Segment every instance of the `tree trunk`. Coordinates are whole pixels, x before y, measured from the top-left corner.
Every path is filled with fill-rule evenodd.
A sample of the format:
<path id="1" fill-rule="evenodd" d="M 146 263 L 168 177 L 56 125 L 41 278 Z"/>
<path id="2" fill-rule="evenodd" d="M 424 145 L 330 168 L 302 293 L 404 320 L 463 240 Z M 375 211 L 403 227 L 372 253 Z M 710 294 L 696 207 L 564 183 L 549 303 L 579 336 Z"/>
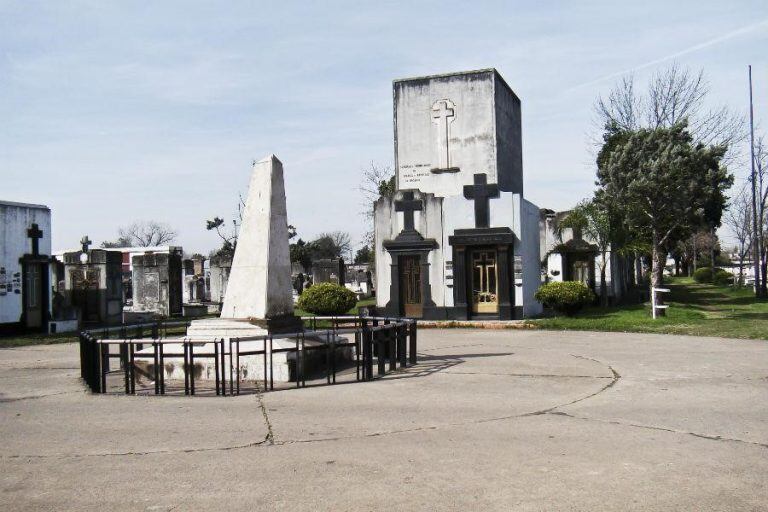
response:
<path id="1" fill-rule="evenodd" d="M 659 293 L 653 293 L 653 288 L 661 287 L 663 283 L 663 273 L 664 267 L 663 263 L 666 259 L 666 255 L 663 251 L 663 247 L 658 242 L 658 235 L 654 232 L 653 239 L 653 243 L 651 261 L 652 269 L 651 267 L 650 289 L 651 293 L 652 307 L 662 304 L 661 297 Z M 656 317 L 665 316 L 665 309 L 656 309 Z"/>
<path id="2" fill-rule="evenodd" d="M 697 253 L 696 240 L 696 236 L 694 233 L 693 238 L 693 248 L 692 255 L 693 259 L 692 264 L 692 270 L 694 273 L 697 269 Z"/>
<path id="3" fill-rule="evenodd" d="M 608 303 L 607 289 L 606 284 L 606 254 L 604 250 L 601 254 L 602 258 L 600 269 L 600 280 L 601 284 L 600 297 L 602 307 L 607 307 Z"/>

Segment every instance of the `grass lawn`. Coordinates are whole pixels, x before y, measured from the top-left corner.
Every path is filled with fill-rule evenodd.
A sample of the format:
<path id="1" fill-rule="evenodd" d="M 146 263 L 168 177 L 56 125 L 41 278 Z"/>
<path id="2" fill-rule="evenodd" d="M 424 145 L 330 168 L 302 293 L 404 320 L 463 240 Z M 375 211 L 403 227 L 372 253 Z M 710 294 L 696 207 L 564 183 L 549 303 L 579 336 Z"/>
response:
<path id="1" fill-rule="evenodd" d="M 0 337 L 0 348 L 8 348 L 35 345 L 66 343 L 77 341 L 77 333 L 71 333 L 44 334 L 38 333 L 32 334 L 14 335 L 6 337 Z M 352 315 L 357 315 L 357 308 L 359 307 L 375 305 L 375 298 L 370 298 L 358 302 L 347 314 Z M 168 334 L 175 334 L 182 335 L 187 331 L 183 326 L 181 327 L 168 329 Z M 298 316 L 313 316 L 309 313 L 296 309 L 294 313 Z"/>
<path id="2" fill-rule="evenodd" d="M 690 278 L 673 278 L 665 285 L 672 291 L 664 296 L 670 306 L 667 310 L 667 316 L 654 320 L 650 318 L 650 304 L 623 306 L 605 309 L 589 308 L 570 318 L 562 316 L 528 321 L 539 328 L 557 330 L 581 330 L 660 333 L 738 338 L 768 339 L 768 300 L 756 300 L 751 289 L 739 289 L 696 283 Z"/>

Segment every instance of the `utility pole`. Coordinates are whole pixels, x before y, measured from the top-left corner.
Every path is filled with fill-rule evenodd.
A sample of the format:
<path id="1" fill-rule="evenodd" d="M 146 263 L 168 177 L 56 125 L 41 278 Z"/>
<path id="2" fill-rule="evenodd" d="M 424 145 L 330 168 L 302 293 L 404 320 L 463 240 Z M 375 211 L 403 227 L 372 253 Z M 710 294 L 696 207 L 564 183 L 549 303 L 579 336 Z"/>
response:
<path id="1" fill-rule="evenodd" d="M 762 289 L 760 273 L 761 245 L 761 234 L 758 230 L 757 212 L 758 208 L 757 191 L 757 182 L 755 166 L 754 139 L 753 99 L 752 84 L 752 68 L 749 64 L 749 88 L 750 110 L 750 143 L 752 194 L 752 201 L 753 207 L 752 211 L 753 235 L 753 262 L 755 285 L 755 291 L 756 297 L 762 297 Z"/>

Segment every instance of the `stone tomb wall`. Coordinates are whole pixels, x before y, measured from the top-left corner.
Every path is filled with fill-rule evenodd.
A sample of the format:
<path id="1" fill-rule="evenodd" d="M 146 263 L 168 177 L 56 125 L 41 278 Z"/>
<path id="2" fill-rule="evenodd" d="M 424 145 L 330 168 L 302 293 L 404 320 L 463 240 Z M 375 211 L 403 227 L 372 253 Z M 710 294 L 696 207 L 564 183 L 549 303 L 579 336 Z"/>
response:
<path id="1" fill-rule="evenodd" d="M 134 311 L 153 312 L 162 316 L 174 316 L 182 313 L 182 261 L 181 254 L 177 252 L 166 254 L 148 254 L 132 256 L 134 298 Z"/>

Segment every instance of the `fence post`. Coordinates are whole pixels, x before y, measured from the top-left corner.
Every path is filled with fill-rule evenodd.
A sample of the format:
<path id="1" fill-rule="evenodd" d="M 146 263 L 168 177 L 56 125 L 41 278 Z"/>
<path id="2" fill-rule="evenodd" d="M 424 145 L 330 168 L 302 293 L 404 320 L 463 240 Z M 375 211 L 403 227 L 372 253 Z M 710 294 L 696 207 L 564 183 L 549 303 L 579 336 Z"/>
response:
<path id="1" fill-rule="evenodd" d="M 373 372 L 372 365 L 372 333 L 367 321 L 363 319 L 362 328 L 362 341 L 363 363 L 363 380 L 367 381 L 372 379 Z"/>
<path id="2" fill-rule="evenodd" d="M 417 361 L 417 324 L 415 320 L 411 320 L 410 331 L 409 348 L 410 364 L 415 365 Z"/>

